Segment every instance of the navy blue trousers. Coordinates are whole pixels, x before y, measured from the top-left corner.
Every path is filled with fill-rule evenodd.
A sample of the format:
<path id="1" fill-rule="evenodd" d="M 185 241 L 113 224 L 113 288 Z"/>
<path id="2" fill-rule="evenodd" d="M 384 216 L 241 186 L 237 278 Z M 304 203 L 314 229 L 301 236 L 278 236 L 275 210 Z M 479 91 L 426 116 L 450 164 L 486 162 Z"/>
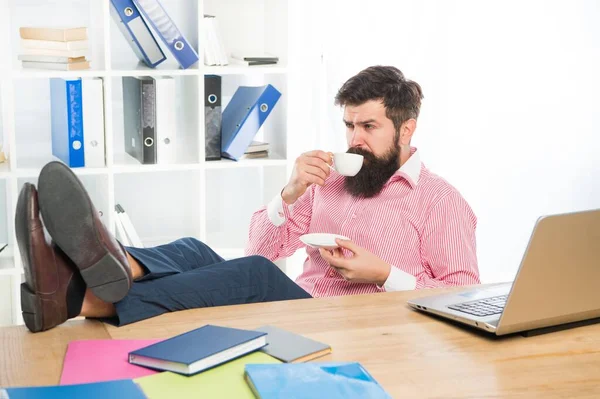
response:
<path id="1" fill-rule="evenodd" d="M 135 281 L 126 297 L 115 304 L 117 318 L 105 321 L 121 326 L 169 312 L 195 308 L 310 298 L 311 296 L 288 277 L 272 262 L 262 256 L 252 256 L 226 261 L 205 244 L 193 238 L 183 238 L 168 244 L 150 248 L 125 247 L 128 253 L 139 262 L 145 270 L 145 276 Z"/>

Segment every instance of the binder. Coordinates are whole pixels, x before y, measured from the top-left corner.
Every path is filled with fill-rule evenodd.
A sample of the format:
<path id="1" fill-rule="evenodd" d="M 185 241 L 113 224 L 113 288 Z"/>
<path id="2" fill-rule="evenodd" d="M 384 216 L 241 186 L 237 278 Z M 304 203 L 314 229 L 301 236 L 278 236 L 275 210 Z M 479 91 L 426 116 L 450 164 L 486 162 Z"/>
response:
<path id="1" fill-rule="evenodd" d="M 51 125 L 52 147 L 52 154 L 70 167 L 85 167 L 84 150 L 85 152 L 82 109 L 82 91 L 81 78 L 67 80 L 62 78 L 50 78 L 51 100 Z"/>
<path id="2" fill-rule="evenodd" d="M 137 8 L 132 0 L 111 0 L 111 5 L 110 10 L 112 18 L 138 58 L 148 66 L 153 68 L 166 60 L 166 57 Z"/>
<path id="3" fill-rule="evenodd" d="M 244 153 L 253 140 L 256 134 L 272 111 L 282 94 L 272 85 L 268 85 L 256 87 L 245 86 L 241 86 L 237 89 L 223 113 L 222 118 L 222 141 L 221 148 L 222 156 L 237 161 Z"/>
<path id="4" fill-rule="evenodd" d="M 169 164 L 176 163 L 177 151 L 177 145 L 176 134 L 177 130 L 176 111 L 175 84 L 175 79 L 172 77 L 154 77 L 154 81 L 156 94 L 156 129 L 156 152 L 157 158 L 156 162 L 162 164 Z"/>
<path id="5" fill-rule="evenodd" d="M 199 60 L 198 54 L 179 30 L 176 25 L 164 9 L 159 0 L 133 0 L 136 5 L 145 18 L 152 26 L 154 30 L 171 52 L 183 69 L 187 69 Z"/>
<path id="6" fill-rule="evenodd" d="M 156 164 L 155 128 L 155 93 L 154 80 L 149 77 L 123 77 L 124 126 L 124 144 L 126 152 L 143 164 Z"/>
<path id="7" fill-rule="evenodd" d="M 221 134 L 222 118 L 221 95 L 221 77 L 216 75 L 206 75 L 204 88 L 205 94 L 204 100 L 205 106 L 205 160 L 221 160 Z"/>
<path id="8" fill-rule="evenodd" d="M 82 78 L 82 85 L 83 121 L 83 129 L 85 138 L 84 153 L 85 167 L 96 167 L 100 168 L 105 166 L 105 131 L 104 114 L 103 91 L 103 80 L 100 78 Z"/>

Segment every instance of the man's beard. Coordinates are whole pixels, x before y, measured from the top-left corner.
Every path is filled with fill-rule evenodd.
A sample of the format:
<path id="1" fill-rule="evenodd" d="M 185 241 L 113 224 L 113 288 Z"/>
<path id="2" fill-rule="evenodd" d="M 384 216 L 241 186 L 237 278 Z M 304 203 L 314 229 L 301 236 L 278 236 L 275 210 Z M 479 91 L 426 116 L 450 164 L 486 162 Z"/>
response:
<path id="1" fill-rule="evenodd" d="M 396 142 L 385 155 L 380 158 L 376 156 L 372 153 L 363 149 L 354 147 L 347 150 L 348 153 L 360 154 L 364 156 L 364 162 L 362 167 L 355 177 L 346 177 L 344 184 L 345 188 L 352 196 L 368 198 L 373 197 L 380 193 L 384 185 L 399 168 L 399 160 L 400 150 L 399 146 Z"/>

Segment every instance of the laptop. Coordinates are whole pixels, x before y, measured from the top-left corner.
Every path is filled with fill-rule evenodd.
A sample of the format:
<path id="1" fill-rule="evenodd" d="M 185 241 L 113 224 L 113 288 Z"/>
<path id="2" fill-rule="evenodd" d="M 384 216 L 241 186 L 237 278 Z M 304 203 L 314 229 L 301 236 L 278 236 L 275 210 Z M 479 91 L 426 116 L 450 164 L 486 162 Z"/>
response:
<path id="1" fill-rule="evenodd" d="M 516 276 L 512 283 L 504 283 L 478 288 L 467 288 L 457 292 L 414 299 L 408 302 L 412 308 L 463 323 L 497 335 L 503 335 L 558 326 L 565 326 L 569 323 L 589 321 L 600 317 L 600 209 L 542 216 L 536 222 Z M 499 251 L 503 247 L 499 241 Z"/>

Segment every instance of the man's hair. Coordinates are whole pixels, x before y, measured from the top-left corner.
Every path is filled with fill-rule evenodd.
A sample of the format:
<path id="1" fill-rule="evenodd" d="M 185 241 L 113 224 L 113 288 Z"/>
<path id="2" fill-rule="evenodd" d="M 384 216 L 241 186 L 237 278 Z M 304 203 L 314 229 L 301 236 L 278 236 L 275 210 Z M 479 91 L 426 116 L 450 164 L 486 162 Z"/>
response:
<path id="1" fill-rule="evenodd" d="M 335 98 L 335 105 L 344 106 L 348 105 L 355 106 L 360 105 L 370 100 L 378 100 L 382 101 L 386 110 L 386 117 L 392 120 L 397 133 L 405 121 L 412 118 L 417 119 L 419 115 L 421 102 L 423 98 L 422 90 L 419 84 L 405 78 L 403 73 L 398 69 L 392 66 L 372 66 L 363 70 L 345 82 L 339 90 Z"/>

